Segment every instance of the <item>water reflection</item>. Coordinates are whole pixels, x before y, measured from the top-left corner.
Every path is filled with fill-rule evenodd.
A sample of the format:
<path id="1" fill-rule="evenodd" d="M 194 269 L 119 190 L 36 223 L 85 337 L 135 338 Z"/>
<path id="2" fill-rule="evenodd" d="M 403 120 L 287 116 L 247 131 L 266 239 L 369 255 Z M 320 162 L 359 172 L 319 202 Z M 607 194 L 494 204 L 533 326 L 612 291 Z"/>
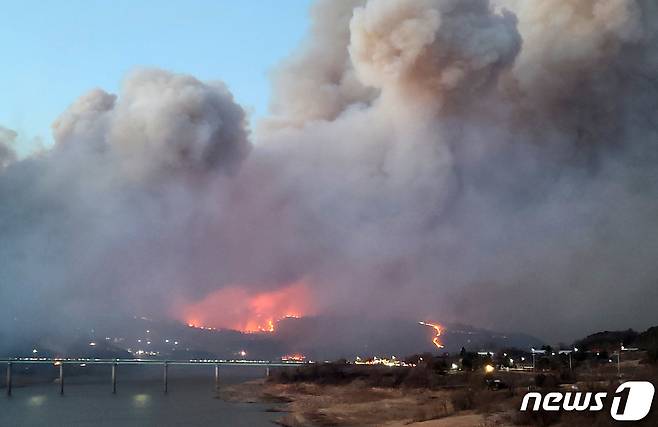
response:
<path id="1" fill-rule="evenodd" d="M 47 396 L 43 395 L 35 395 L 28 398 L 27 402 L 28 406 L 33 407 L 37 407 L 43 405 L 47 398 Z"/>
<path id="2" fill-rule="evenodd" d="M 133 405 L 137 408 L 142 408 L 146 407 L 150 403 L 151 397 L 149 394 L 137 394 L 133 396 Z"/>

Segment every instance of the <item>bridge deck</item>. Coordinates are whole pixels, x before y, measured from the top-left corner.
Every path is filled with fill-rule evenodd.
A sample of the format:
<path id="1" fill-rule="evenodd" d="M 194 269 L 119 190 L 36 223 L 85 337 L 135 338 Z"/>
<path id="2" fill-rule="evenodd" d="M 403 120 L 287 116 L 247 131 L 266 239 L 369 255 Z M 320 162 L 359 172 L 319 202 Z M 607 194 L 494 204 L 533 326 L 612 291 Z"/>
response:
<path id="1" fill-rule="evenodd" d="M 110 365 L 112 369 L 111 374 L 112 393 L 117 393 L 117 369 L 119 365 L 156 365 L 163 366 L 163 390 L 166 394 L 168 390 L 168 368 L 173 365 L 198 366 L 214 366 L 215 391 L 219 392 L 219 366 L 260 366 L 266 368 L 266 376 L 269 376 L 271 367 L 288 367 L 309 364 L 314 362 L 284 361 L 277 361 L 230 359 L 200 359 L 178 360 L 132 359 L 108 359 L 86 358 L 16 358 L 12 359 L 0 359 L 0 364 L 6 365 L 6 396 L 12 396 L 12 365 L 29 365 L 38 364 L 59 366 L 59 382 L 60 394 L 64 396 L 64 365 Z"/>
<path id="2" fill-rule="evenodd" d="M 139 365 L 213 365 L 246 366 L 281 367 L 298 366 L 314 363 L 312 362 L 283 361 L 248 360 L 236 359 L 198 359 L 180 360 L 148 359 L 108 359 L 86 358 L 16 358 L 14 359 L 0 359 L 0 364 L 51 364 L 55 365 L 66 364 L 96 364 Z"/>

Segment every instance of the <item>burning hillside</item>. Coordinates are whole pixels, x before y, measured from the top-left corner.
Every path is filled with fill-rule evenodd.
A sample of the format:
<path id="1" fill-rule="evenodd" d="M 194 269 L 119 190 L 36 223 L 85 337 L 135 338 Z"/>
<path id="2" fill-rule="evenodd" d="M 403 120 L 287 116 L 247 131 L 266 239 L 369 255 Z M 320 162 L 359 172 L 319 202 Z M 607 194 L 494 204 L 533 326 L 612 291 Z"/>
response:
<path id="1" fill-rule="evenodd" d="M 268 292 L 250 293 L 248 287 L 230 286 L 211 293 L 200 301 L 184 306 L 180 313 L 179 318 L 187 324 L 195 327 L 232 329 L 248 333 L 265 332 L 274 332 L 277 322 L 283 319 L 300 317 L 315 314 L 314 307 L 308 286 L 303 282 L 296 282 Z"/>

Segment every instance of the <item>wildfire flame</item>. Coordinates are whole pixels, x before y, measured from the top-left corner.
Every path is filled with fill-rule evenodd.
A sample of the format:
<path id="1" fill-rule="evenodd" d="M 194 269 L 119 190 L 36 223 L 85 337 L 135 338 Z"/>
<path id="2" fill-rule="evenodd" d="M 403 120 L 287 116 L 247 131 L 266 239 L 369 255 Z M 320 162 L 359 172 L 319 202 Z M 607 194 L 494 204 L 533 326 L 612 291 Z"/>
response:
<path id="1" fill-rule="evenodd" d="M 291 354 L 285 355 L 281 357 L 281 360 L 285 362 L 285 361 L 302 362 L 306 360 L 306 356 L 300 353 L 295 353 Z"/>
<path id="2" fill-rule="evenodd" d="M 274 332 L 278 321 L 287 318 L 296 318 L 314 313 L 308 288 L 304 282 L 295 282 L 273 291 L 250 294 L 245 287 L 232 286 L 221 289 L 210 294 L 200 301 L 186 305 L 178 316 L 187 324 L 192 327 L 209 330 L 216 328 L 222 328 L 239 330 L 246 333 L 269 333 Z"/>
<path id="3" fill-rule="evenodd" d="M 419 324 L 425 326 L 431 327 L 435 330 L 436 334 L 432 341 L 435 346 L 439 349 L 445 348 L 442 342 L 441 341 L 440 337 L 444 329 L 442 325 L 436 323 L 426 322 L 420 321 Z"/>

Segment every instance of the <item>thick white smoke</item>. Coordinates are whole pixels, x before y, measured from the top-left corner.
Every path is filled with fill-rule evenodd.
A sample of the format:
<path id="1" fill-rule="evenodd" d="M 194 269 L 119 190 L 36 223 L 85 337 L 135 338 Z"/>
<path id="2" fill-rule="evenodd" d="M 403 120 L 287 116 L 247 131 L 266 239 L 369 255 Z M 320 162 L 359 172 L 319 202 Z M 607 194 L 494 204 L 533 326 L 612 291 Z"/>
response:
<path id="1" fill-rule="evenodd" d="M 334 119 L 351 105 L 369 102 L 374 96 L 374 91 L 368 89 L 357 78 L 346 47 L 350 37 L 349 24 L 355 7 L 363 4 L 364 0 L 348 0 L 337 2 L 330 0 L 319 0 L 313 8 L 311 34 L 298 53 L 283 63 L 274 73 L 273 99 L 271 104 L 272 116 L 266 120 L 266 127 L 293 126 L 300 126 L 309 121 L 318 120 Z"/>
<path id="2" fill-rule="evenodd" d="M 0 134 L 0 231 L 1 299 L 15 301 L 10 317 L 65 315 L 73 320 L 109 304 L 123 312 L 166 315 L 176 311 L 177 304 L 198 301 L 211 292 L 229 285 L 264 290 L 302 280 L 307 283 L 321 313 L 470 322 L 483 326 L 531 332 L 547 338 L 569 338 L 594 328 L 643 327 L 654 321 L 658 246 L 658 186 L 656 144 L 658 101 L 658 7 L 644 0 L 541 0 L 537 1 L 437 0 L 325 2 L 316 4 L 309 40 L 275 71 L 272 114 L 259 128 L 252 149 L 244 113 L 224 86 L 158 70 L 137 71 L 127 78 L 118 96 L 97 89 L 79 99 L 54 123 L 55 148 L 18 162 L 2 151 L 14 133 Z"/>
<path id="3" fill-rule="evenodd" d="M 222 83 L 205 84 L 193 78 L 157 70 L 141 70 L 133 73 L 126 79 L 118 96 L 96 89 L 79 98 L 53 124 L 56 145 L 48 151 L 11 164 L 3 170 L 0 182 L 2 244 L 0 254 L 3 286 L 0 290 L 0 299 L 11 303 L 14 309 L 3 311 L 3 321 L 47 333 L 45 325 L 65 328 L 97 313 L 129 315 L 140 313 L 168 314 L 170 306 L 180 293 L 193 296 L 211 287 L 222 285 L 221 274 L 211 272 L 212 259 L 221 255 L 210 249 L 217 221 L 221 221 L 224 206 L 218 189 L 238 168 L 250 150 L 245 114 Z"/>
<path id="4" fill-rule="evenodd" d="M 154 173 L 175 173 L 181 170 L 200 170 L 223 169 L 230 171 L 243 160 L 249 150 L 244 111 L 235 102 L 223 83 L 205 84 L 189 76 L 177 75 L 158 70 L 144 70 L 135 73 L 125 80 L 120 98 L 98 89 L 92 91 L 75 102 L 53 125 L 55 139 L 58 144 L 97 144 L 97 149 L 110 151 L 117 159 L 118 167 L 125 167 L 128 173 L 142 176 Z"/>
<path id="5" fill-rule="evenodd" d="M 311 122 L 302 113 L 297 119 L 306 125 L 300 130 L 285 129 L 264 135 L 266 150 L 286 156 L 287 171 L 279 173 L 284 187 L 294 189 L 313 222 L 314 251 L 316 281 L 322 282 L 329 310 L 405 316 L 433 316 L 513 329 L 520 327 L 551 338 L 560 328 L 574 335 L 589 329 L 650 324 L 652 307 L 646 296 L 655 296 L 654 282 L 658 271 L 650 261 L 656 242 L 656 209 L 655 136 L 656 88 L 656 8 L 648 1 L 566 1 L 510 2 L 421 0 L 404 2 L 372 0 L 355 9 L 349 25 L 350 37 L 317 42 L 318 55 L 329 42 L 343 43 L 337 51 L 350 53 L 350 65 L 362 85 L 376 89 L 375 95 Z M 298 93 L 316 104 L 326 99 L 300 87 Z"/>
<path id="6" fill-rule="evenodd" d="M 16 159 L 16 155 L 13 146 L 15 140 L 17 136 L 16 132 L 10 129 L 0 126 L 0 169 L 6 166 L 12 162 Z"/>
<path id="7" fill-rule="evenodd" d="M 516 28 L 516 18 L 508 12 L 494 13 L 487 2 L 477 0 L 457 1 L 428 0 L 405 2 L 381 0 L 368 2 L 365 7 L 355 9 L 350 25 L 351 39 L 348 47 L 352 61 L 362 82 L 381 89 L 401 88 L 413 91 L 414 96 L 426 96 L 437 102 L 463 102 L 472 96 L 482 97 L 487 85 L 496 82 L 500 70 L 510 65 L 519 51 L 521 40 Z"/>

